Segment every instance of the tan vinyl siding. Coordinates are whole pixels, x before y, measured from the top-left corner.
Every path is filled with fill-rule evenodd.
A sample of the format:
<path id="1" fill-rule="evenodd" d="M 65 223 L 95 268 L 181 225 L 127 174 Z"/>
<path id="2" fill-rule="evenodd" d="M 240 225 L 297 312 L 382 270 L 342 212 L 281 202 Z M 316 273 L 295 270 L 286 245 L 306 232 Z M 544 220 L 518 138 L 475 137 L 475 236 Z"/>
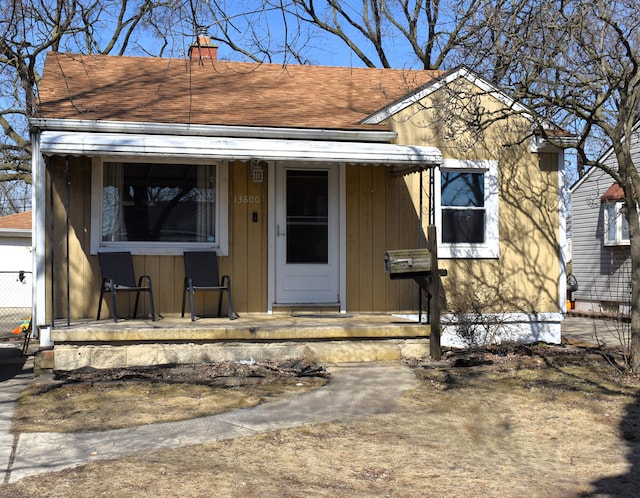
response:
<path id="1" fill-rule="evenodd" d="M 416 312 L 418 304 L 418 286 L 413 280 L 403 281 L 391 281 L 384 268 L 384 255 L 387 250 L 402 248 L 417 248 L 419 244 L 419 218 L 411 196 L 419 192 L 419 174 L 403 177 L 391 176 L 390 169 L 383 166 L 349 166 L 347 168 L 346 190 L 347 204 L 346 210 L 347 222 L 347 308 L 351 311 L 395 311 Z"/>
<path id="2" fill-rule="evenodd" d="M 498 160 L 499 217 L 500 259 L 443 259 L 439 265 L 450 273 L 443 280 L 446 297 L 446 310 L 453 312 L 558 312 L 560 257 L 558 163 L 558 154 L 536 154 L 531 152 L 529 140 L 522 140 L 530 128 L 530 123 L 523 117 L 516 116 L 490 123 L 480 132 L 473 133 L 442 113 L 449 98 L 442 90 L 390 119 L 391 128 L 398 132 L 398 144 L 436 145 L 447 159 Z M 503 104 L 468 84 L 469 92 L 475 92 L 487 116 L 499 111 Z M 418 197 L 414 192 L 413 198 L 416 205 Z"/>
<path id="3" fill-rule="evenodd" d="M 252 181 L 249 163 L 235 162 L 229 168 L 230 185 L 229 200 L 230 221 L 229 226 L 229 256 L 220 258 L 221 273 L 231 275 L 234 306 L 239 312 L 266 312 L 267 298 L 267 205 L 268 200 L 267 189 L 268 182 L 267 167 L 263 170 L 264 178 L 262 183 Z M 253 223 L 253 212 L 257 213 L 258 221 Z M 255 202 L 243 202 L 245 196 Z"/>

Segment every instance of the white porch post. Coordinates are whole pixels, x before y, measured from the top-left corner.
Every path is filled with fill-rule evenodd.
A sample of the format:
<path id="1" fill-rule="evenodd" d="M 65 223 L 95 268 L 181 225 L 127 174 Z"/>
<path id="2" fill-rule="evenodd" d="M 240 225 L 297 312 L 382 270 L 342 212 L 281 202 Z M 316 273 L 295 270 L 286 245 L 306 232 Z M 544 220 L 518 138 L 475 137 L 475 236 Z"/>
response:
<path id="1" fill-rule="evenodd" d="M 31 137 L 32 149 L 32 206 L 33 210 L 32 219 L 32 250 L 33 264 L 32 295 L 33 299 L 32 324 L 39 333 L 40 347 L 51 346 L 50 329 L 46 323 L 47 309 L 46 290 L 46 171 L 44 159 L 40 152 L 40 132 L 33 132 Z"/>

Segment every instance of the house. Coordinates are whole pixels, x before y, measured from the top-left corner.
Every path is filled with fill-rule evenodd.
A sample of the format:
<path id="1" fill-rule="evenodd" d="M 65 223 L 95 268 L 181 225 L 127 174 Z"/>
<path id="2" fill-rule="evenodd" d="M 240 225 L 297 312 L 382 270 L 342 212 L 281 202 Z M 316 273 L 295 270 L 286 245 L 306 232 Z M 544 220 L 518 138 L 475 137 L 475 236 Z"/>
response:
<path id="1" fill-rule="evenodd" d="M 32 264 L 33 260 L 31 242 L 31 231 L 32 211 L 28 211 L 0 217 L 0 325 L 4 333 L 11 331 L 24 319 L 31 315 L 32 301 Z"/>
<path id="2" fill-rule="evenodd" d="M 44 329 L 56 320 L 95 320 L 101 281 L 96 256 L 101 251 L 126 250 L 132 252 L 136 269 L 151 276 L 157 292 L 156 307 L 164 318 L 180 314 L 183 273 L 182 255 L 185 250 L 216 249 L 222 273 L 232 276 L 234 308 L 242 319 L 258 314 L 270 315 L 313 307 L 353 316 L 378 315 L 416 317 L 423 297 L 415 282 L 391 280 L 384 267 L 386 250 L 424 247 L 426 225 L 436 223 L 440 266 L 445 269 L 444 344 L 463 334 L 488 333 L 528 341 L 559 342 L 565 295 L 563 248 L 564 220 L 559 194 L 563 179 L 563 152 L 536 136 L 529 111 L 464 67 L 449 72 L 245 63 L 217 60 L 215 49 L 202 39 L 185 60 L 175 59 L 48 53 L 43 71 L 37 116 L 32 120 L 36 250 L 38 259 L 36 325 Z M 490 116 L 483 130 L 475 131 L 466 123 Z"/>
<path id="3" fill-rule="evenodd" d="M 617 316 L 629 316 L 631 301 L 631 273 L 632 269 L 630 253 L 629 226 L 625 214 L 622 188 L 602 169 L 592 167 L 570 188 L 572 209 L 572 274 L 576 281 L 578 288 L 572 295 L 575 312 L 603 314 Z M 640 165 L 640 129 L 637 125 L 633 131 L 631 156 L 635 165 Z M 614 169 L 618 166 L 612 148 L 601 157 L 600 162 Z"/>

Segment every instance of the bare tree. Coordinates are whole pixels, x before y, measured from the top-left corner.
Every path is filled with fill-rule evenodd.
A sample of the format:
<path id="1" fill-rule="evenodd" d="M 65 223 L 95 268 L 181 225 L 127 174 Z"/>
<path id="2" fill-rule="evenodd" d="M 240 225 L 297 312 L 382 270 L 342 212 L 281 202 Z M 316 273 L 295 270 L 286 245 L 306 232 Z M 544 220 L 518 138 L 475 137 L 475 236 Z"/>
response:
<path id="1" fill-rule="evenodd" d="M 18 0 L 10 2 L 3 2 L 0 11 L 0 119 L 2 131 L 0 138 L 0 183 L 13 183 L 11 187 L 3 189 L 3 202 L 0 211 L 5 214 L 30 207 L 28 192 L 31 181 L 31 149 L 28 130 L 28 118 L 34 114 L 37 104 L 37 87 L 44 56 L 47 51 L 71 51 L 84 53 L 121 54 L 143 49 L 143 42 L 154 47 L 154 52 L 160 53 L 167 42 L 167 30 L 161 27 L 162 20 L 178 11 L 171 0 Z M 152 38 L 159 33 L 161 37 L 159 43 Z M 9 198 L 17 193 L 19 198 Z M 139 38 L 144 34 L 146 39 Z"/>
<path id="2" fill-rule="evenodd" d="M 477 38 L 464 54 L 469 64 L 504 87 L 513 88 L 515 97 L 529 106 L 537 115 L 558 123 L 574 134 L 580 175 L 588 168 L 600 168 L 611 176 L 623 189 L 628 213 L 640 212 L 640 176 L 631 156 L 633 129 L 637 125 L 640 106 L 640 11 L 635 0 L 599 0 L 588 2 L 573 0 L 540 2 L 502 0 L 485 12 L 485 19 L 477 25 Z M 632 275 L 631 342 L 631 369 L 640 372 L 640 218 L 636 215 L 629 216 Z M 600 161 L 603 151 L 610 148 L 617 161 L 617 167 L 611 167 Z M 545 139 L 560 146 L 557 134 L 547 133 Z"/>
<path id="3" fill-rule="evenodd" d="M 339 40 L 345 48 L 356 56 L 360 63 L 368 67 L 410 67 L 428 69 L 437 69 L 453 63 L 458 47 L 473 34 L 467 29 L 474 25 L 469 21 L 482 15 L 483 0 L 363 0 L 359 2 L 340 0 L 291 0 L 285 4 L 280 1 L 266 1 L 270 7 L 280 7 L 287 17 L 296 21 L 301 26 L 309 29 L 309 40 L 315 35 L 324 34 Z"/>
<path id="4" fill-rule="evenodd" d="M 470 21 L 484 18 L 486 0 L 260 0 L 200 2 L 191 0 L 192 17 L 209 30 L 213 40 L 225 45 L 238 54 L 255 61 L 308 63 L 337 54 L 327 53 L 327 41 L 338 51 L 350 53 L 354 58 L 354 64 L 370 67 L 402 67 L 424 69 L 437 69 L 456 65 L 459 47 L 473 36 L 477 24 Z"/>

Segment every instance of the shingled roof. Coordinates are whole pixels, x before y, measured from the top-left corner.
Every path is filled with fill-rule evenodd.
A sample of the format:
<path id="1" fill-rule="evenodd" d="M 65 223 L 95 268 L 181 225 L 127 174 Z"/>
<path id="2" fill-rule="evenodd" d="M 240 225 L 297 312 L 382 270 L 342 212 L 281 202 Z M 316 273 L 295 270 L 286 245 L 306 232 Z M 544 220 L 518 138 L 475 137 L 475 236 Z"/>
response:
<path id="1" fill-rule="evenodd" d="M 15 229 L 24 230 L 30 230 L 32 227 L 32 211 L 24 211 L 26 212 L 17 213 L 1 217 L 0 218 L 0 229 L 17 230 Z"/>
<path id="2" fill-rule="evenodd" d="M 361 125 L 365 118 L 431 81 L 442 73 L 435 71 L 413 71 L 405 70 L 249 63 L 207 60 L 203 64 L 197 61 L 178 59 L 48 53 L 39 90 L 38 118 L 50 119 L 96 120 L 207 125 L 228 125 L 328 129 L 385 129 L 384 125 Z"/>

